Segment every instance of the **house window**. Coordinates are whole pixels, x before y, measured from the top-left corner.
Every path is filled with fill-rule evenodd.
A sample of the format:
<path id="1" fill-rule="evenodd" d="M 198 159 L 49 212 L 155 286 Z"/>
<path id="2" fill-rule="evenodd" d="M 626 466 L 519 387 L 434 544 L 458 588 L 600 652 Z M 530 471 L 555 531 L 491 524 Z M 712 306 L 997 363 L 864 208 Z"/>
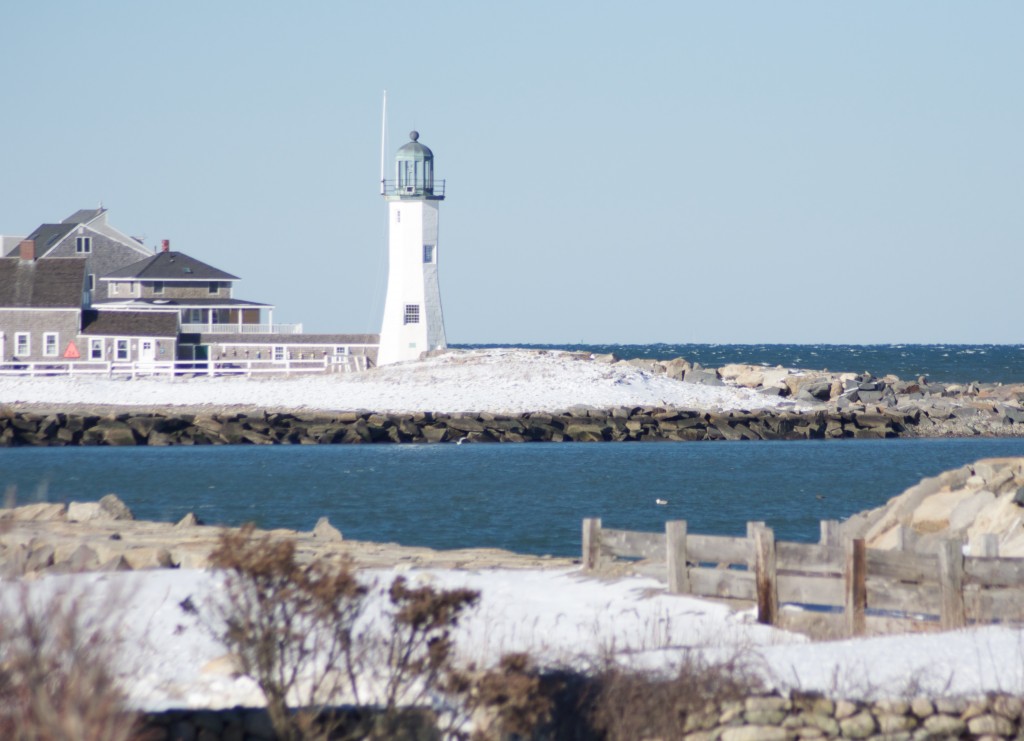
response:
<path id="1" fill-rule="evenodd" d="M 117 360 L 130 360 L 129 345 L 129 341 L 125 339 L 116 340 L 116 352 L 115 356 Z"/>
<path id="2" fill-rule="evenodd" d="M 273 346 L 273 360 L 277 361 L 281 361 L 285 360 L 285 346 Z"/>
<path id="3" fill-rule="evenodd" d="M 28 355 L 30 354 L 30 334 L 26 332 L 20 332 L 15 334 L 15 354 L 19 356 Z"/>
<path id="4" fill-rule="evenodd" d="M 91 253 L 91 237 L 85 236 L 76 237 L 76 245 L 75 249 L 76 253 L 83 254 Z"/>
<path id="5" fill-rule="evenodd" d="M 216 281 L 211 281 L 209 284 L 208 290 L 210 294 L 216 294 L 219 293 L 220 283 Z"/>
<path id="6" fill-rule="evenodd" d="M 400 210 L 396 210 L 396 223 L 401 223 L 401 214 Z"/>
<path id="7" fill-rule="evenodd" d="M 152 285 L 152 289 L 154 294 L 158 294 L 159 295 L 164 293 L 164 281 L 154 281 Z"/>
<path id="8" fill-rule="evenodd" d="M 104 360 L 104 344 L 102 339 L 91 339 L 90 342 L 89 358 L 92 360 Z"/>
<path id="9" fill-rule="evenodd" d="M 418 324 L 420 320 L 420 305 L 406 305 L 404 311 L 404 324 Z"/>
<path id="10" fill-rule="evenodd" d="M 87 279 L 87 290 L 92 292 L 95 288 L 95 274 L 88 274 Z"/>
<path id="11" fill-rule="evenodd" d="M 46 332 L 43 336 L 44 347 L 43 351 L 43 355 L 49 357 L 54 357 L 58 355 L 58 333 Z"/>
<path id="12" fill-rule="evenodd" d="M 435 245 L 423 245 L 423 263 L 435 263 Z"/>

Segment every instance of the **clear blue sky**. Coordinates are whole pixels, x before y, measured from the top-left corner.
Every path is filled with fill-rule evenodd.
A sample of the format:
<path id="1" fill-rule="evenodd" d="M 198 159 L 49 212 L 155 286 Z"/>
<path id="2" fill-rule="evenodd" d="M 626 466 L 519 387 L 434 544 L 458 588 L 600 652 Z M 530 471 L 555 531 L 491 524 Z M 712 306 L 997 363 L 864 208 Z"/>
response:
<path id="1" fill-rule="evenodd" d="M 1 5 L 3 120 L 0 124 L 0 234 L 20 234 L 103 200 L 114 225 L 155 245 L 160 240 L 242 278 L 236 296 L 276 304 L 275 321 L 302 321 L 308 331 L 377 332 L 386 278 L 386 206 L 378 194 L 381 93 L 389 93 L 389 157 L 414 127 L 435 154 L 437 175 L 447 180 L 439 247 L 442 296 L 449 342 L 1023 342 L 1020 277 L 1024 272 L 1024 4 L 1017 2 L 691 2 L 603 3 L 139 1 L 39 2 Z"/>

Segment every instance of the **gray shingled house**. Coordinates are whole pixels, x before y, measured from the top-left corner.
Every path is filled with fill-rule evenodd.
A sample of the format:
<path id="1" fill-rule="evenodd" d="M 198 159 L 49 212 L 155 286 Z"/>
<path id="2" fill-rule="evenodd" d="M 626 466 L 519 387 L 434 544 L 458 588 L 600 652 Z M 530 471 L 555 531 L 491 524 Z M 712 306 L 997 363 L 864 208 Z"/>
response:
<path id="1" fill-rule="evenodd" d="M 19 363 L 74 362 L 93 360 L 152 361 L 174 358 L 177 334 L 177 316 L 172 312 L 124 312 L 116 317 L 110 317 L 89 308 L 89 293 L 87 289 L 88 261 L 84 258 L 41 258 L 33 240 L 22 240 L 17 256 L 0 258 L 0 363 Z"/>
<path id="2" fill-rule="evenodd" d="M 43 224 L 0 259 L 4 272 L 0 274 L 0 362 L 138 362 L 210 360 L 249 366 L 246 361 L 260 361 L 262 367 L 366 367 L 375 362 L 379 336 L 368 334 L 304 334 L 301 325 L 273 324 L 273 305 L 233 298 L 233 285 L 239 278 L 181 252 L 171 251 L 167 240 L 155 255 L 138 241 L 107 225 L 105 209 L 79 211 L 58 224 Z M 10 244 L 12 238 L 6 236 L 0 245 Z"/>
<path id="3" fill-rule="evenodd" d="M 179 316 L 178 358 L 184 360 L 240 360 L 341 362 L 352 357 L 375 358 L 377 335 L 316 335 L 303 333 L 301 325 L 273 323 L 273 305 L 233 298 L 233 285 L 239 278 L 178 251 L 171 251 L 166 243 L 161 252 L 102 277 L 100 283 L 105 284 L 107 299 L 95 302 L 94 306 L 105 314 L 120 311 L 174 310 Z"/>
<path id="4" fill-rule="evenodd" d="M 99 277 L 153 254 L 138 238 L 127 236 L 107 223 L 107 209 L 101 208 L 79 210 L 58 224 L 42 224 L 24 239 L 33 241 L 39 258 L 75 257 L 86 259 L 86 279 L 92 300 L 103 299 L 105 286 L 97 282 Z M 18 245 L 8 246 L 4 257 L 17 253 Z M 9 237 L 5 242 L 5 246 L 12 241 Z"/>

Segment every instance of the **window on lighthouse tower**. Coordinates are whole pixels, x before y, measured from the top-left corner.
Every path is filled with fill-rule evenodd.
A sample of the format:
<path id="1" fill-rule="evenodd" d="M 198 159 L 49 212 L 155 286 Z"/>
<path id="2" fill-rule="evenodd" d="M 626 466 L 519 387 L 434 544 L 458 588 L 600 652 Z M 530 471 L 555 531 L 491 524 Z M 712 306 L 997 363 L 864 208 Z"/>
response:
<path id="1" fill-rule="evenodd" d="M 419 323 L 420 315 L 420 305 L 405 305 L 404 314 L 404 324 L 415 324 Z"/>
<path id="2" fill-rule="evenodd" d="M 435 262 L 435 245 L 428 244 L 423 246 L 423 262 L 429 264 Z"/>

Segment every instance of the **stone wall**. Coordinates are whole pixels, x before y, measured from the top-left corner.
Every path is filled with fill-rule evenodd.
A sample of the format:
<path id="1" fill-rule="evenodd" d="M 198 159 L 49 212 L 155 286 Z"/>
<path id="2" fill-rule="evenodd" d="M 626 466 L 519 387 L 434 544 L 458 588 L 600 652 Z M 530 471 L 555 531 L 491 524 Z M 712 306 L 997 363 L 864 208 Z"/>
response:
<path id="1" fill-rule="evenodd" d="M 756 696 L 710 708 L 702 714 L 689 716 L 685 722 L 682 738 L 692 741 L 793 741 L 799 739 L 885 739 L 889 741 L 921 739 L 1011 739 L 1024 734 L 1021 698 L 998 694 L 975 698 L 932 698 L 921 696 L 910 699 L 883 700 L 875 702 L 834 700 L 815 695 L 796 695 L 789 697 L 775 695 Z M 231 740 L 271 741 L 274 737 L 266 712 L 261 709 L 234 708 L 220 711 L 172 711 L 145 716 L 146 729 L 154 741 Z M 438 738 L 426 728 L 421 728 L 417 738 Z M 484 734 L 488 738 L 499 738 L 493 734 Z"/>
<path id="2" fill-rule="evenodd" d="M 447 414 L 426 412 L 385 414 L 365 412 L 319 413 L 284 412 L 192 414 L 165 412 L 84 413 L 0 411 L 0 446 L 270 444 L 493 442 L 771 440 L 838 438 L 888 438 L 911 434 L 920 421 L 921 413 L 878 408 L 863 411 L 833 410 L 800 413 L 770 411 L 717 413 L 678 409 L 634 407 L 605 410 L 575 408 L 559 412 L 506 415 L 486 413 Z"/>

